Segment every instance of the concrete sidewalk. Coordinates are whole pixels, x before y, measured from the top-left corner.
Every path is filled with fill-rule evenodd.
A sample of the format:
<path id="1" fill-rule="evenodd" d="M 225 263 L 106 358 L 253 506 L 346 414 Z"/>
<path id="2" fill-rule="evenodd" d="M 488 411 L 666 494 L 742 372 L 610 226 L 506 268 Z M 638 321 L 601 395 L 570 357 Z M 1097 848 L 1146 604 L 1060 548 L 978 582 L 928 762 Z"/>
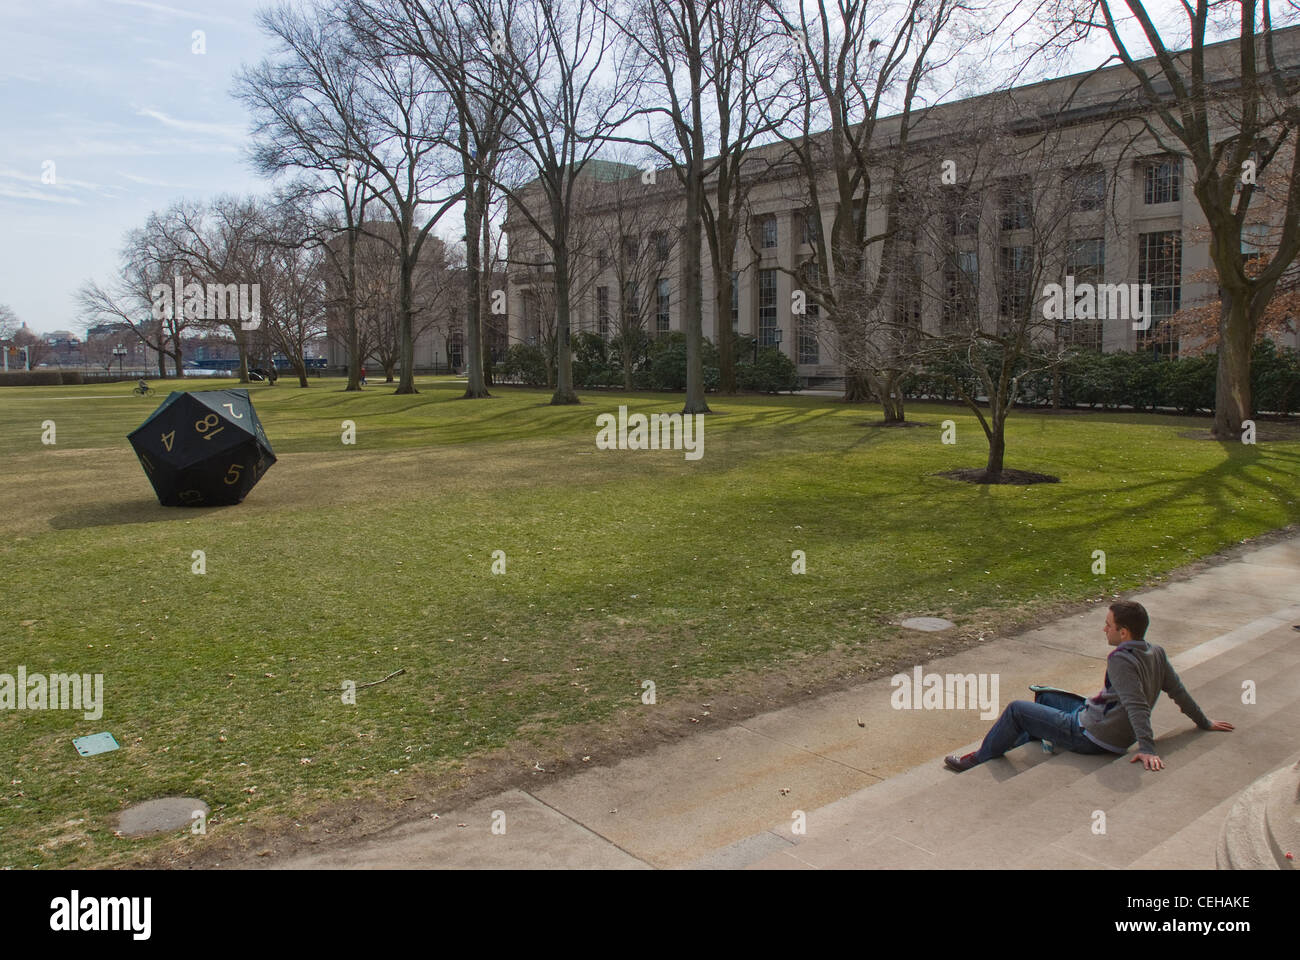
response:
<path id="1" fill-rule="evenodd" d="M 1201 732 L 1163 695 L 1152 714 L 1164 771 L 1149 772 L 1123 758 L 1044 753 L 1036 742 L 959 775 L 942 768 L 942 755 L 974 749 L 992 723 L 976 710 L 901 710 L 891 707 L 892 684 L 882 679 L 698 735 L 607 767 L 505 793 L 433 820 L 404 824 L 361 841 L 317 849 L 267 866 L 283 868 L 411 867 L 782 868 L 990 868 L 1109 867 L 1214 868 L 1223 825 L 1238 796 L 1257 780 L 1300 756 L 1300 594 L 1300 537 L 1291 537 L 1172 584 L 1136 594 L 1153 617 L 1148 638 L 1165 648 L 1189 690 L 1208 716 L 1236 724 L 1234 733 Z M 1091 695 L 1101 687 L 1108 648 L 1102 632 L 1104 602 L 1040 628 L 924 664 L 925 673 L 999 675 L 999 709 L 1012 699 L 1029 699 L 1028 684 L 1047 683 Z M 1255 704 L 1243 704 L 1243 684 L 1255 687 Z"/>

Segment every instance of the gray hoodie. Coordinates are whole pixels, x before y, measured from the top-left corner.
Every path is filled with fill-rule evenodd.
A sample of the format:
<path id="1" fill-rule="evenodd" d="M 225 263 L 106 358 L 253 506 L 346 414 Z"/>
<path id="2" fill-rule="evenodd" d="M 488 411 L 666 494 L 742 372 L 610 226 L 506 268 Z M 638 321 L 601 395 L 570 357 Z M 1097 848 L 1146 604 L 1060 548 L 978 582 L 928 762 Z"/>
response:
<path id="1" fill-rule="evenodd" d="M 1150 713 L 1162 691 L 1167 693 L 1183 712 L 1201 729 L 1209 729 L 1212 724 L 1186 690 L 1162 647 L 1143 641 L 1127 641 L 1117 646 L 1108 656 L 1104 689 L 1085 703 L 1079 721 L 1086 735 L 1100 746 L 1117 753 L 1124 753 L 1136 739 L 1140 753 L 1156 755 L 1150 718 Z"/>

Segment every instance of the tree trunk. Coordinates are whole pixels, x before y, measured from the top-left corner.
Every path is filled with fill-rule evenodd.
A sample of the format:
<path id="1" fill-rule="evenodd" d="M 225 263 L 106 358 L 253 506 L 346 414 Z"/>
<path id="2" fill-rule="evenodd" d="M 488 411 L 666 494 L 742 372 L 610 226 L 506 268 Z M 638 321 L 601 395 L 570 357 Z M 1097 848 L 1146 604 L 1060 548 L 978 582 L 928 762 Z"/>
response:
<path id="1" fill-rule="evenodd" d="M 990 434 L 988 438 L 989 450 L 984 479 L 988 482 L 1000 482 L 1004 468 L 1005 444 L 1005 420 L 995 417 L 992 421 Z"/>
<path id="2" fill-rule="evenodd" d="M 570 339 L 570 304 L 569 261 L 567 251 L 562 245 L 555 252 L 555 271 L 554 278 L 556 305 L 556 387 L 551 401 L 551 405 L 576 404 L 580 402 L 573 387 L 572 362 Z"/>
<path id="3" fill-rule="evenodd" d="M 719 391 L 726 394 L 735 394 L 737 390 L 734 351 L 734 340 L 731 325 L 731 305 L 732 289 L 730 271 L 726 268 L 730 264 L 723 264 L 723 268 L 715 272 L 715 323 L 720 376 Z"/>
<path id="4" fill-rule="evenodd" d="M 345 297 L 345 319 L 347 339 L 348 369 L 348 378 L 345 391 L 360 391 L 360 372 L 361 366 L 359 330 L 357 320 L 356 286 L 357 230 L 351 227 L 348 232 L 348 255 Z"/>
<path id="5" fill-rule="evenodd" d="M 860 370 L 850 368 L 846 370 L 844 381 L 844 393 L 842 400 L 846 403 L 865 403 L 873 399 L 866 375 Z"/>
<path id="6" fill-rule="evenodd" d="M 237 347 L 239 355 L 239 383 L 244 384 L 249 384 L 249 370 L 247 344 L 242 338 L 237 338 Z"/>
<path id="7" fill-rule="evenodd" d="M 414 265 L 409 248 L 404 244 L 400 266 L 400 382 L 394 393 L 398 395 L 419 393 L 414 385 L 413 317 L 413 275 Z"/>
<path id="8" fill-rule="evenodd" d="M 702 354 L 702 286 L 700 225 L 703 184 L 699 166 L 692 165 L 687 186 L 687 205 L 683 235 L 681 269 L 683 292 L 683 330 L 686 336 L 686 397 L 683 414 L 710 413 L 704 394 Z"/>
<path id="9" fill-rule="evenodd" d="M 383 363 L 385 374 L 385 382 L 390 383 L 395 382 L 395 376 L 396 364 L 394 360 L 389 360 Z"/>
<path id="10" fill-rule="evenodd" d="M 482 254 L 480 260 L 480 271 L 484 257 L 487 261 L 487 276 L 490 283 L 482 284 L 483 289 L 480 309 L 479 340 L 482 362 L 484 395 L 490 395 L 486 389 L 493 385 L 491 342 L 489 331 L 492 325 L 492 316 L 490 298 L 492 291 L 488 289 L 493 276 L 491 246 L 491 222 L 486 213 L 480 217 L 482 224 Z"/>
<path id="11" fill-rule="evenodd" d="M 1217 358 L 1217 376 L 1216 380 L 1214 438 L 1223 442 L 1239 442 L 1242 436 L 1242 422 L 1251 418 L 1253 411 L 1251 377 L 1251 353 L 1253 342 L 1253 331 L 1248 313 L 1250 304 L 1246 296 L 1221 289 L 1222 308 L 1219 328 L 1220 340 Z"/>
<path id="12" fill-rule="evenodd" d="M 481 344 L 483 285 L 481 275 L 480 220 L 480 206 L 483 187 L 473 188 L 473 176 L 466 176 L 465 227 L 466 269 L 466 317 L 465 330 L 467 387 L 462 397 L 469 399 L 487 397 L 488 393 L 483 382 L 483 362 L 481 352 Z"/>
<path id="13" fill-rule="evenodd" d="M 899 388 L 899 377 L 891 377 L 882 382 L 880 393 L 880 402 L 882 407 L 885 424 L 897 424 L 905 422 L 904 407 L 904 399 Z"/>

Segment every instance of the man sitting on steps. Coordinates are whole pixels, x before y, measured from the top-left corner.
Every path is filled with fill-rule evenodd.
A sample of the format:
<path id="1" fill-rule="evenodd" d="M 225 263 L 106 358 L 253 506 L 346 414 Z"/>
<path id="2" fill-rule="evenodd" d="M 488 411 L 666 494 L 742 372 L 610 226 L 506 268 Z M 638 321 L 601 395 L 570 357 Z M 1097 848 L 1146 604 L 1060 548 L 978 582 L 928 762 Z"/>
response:
<path id="1" fill-rule="evenodd" d="M 1140 748 L 1130 762 L 1142 762 L 1147 770 L 1162 770 L 1163 763 L 1155 750 L 1149 713 L 1162 691 L 1168 693 L 1181 710 L 1203 730 L 1233 731 L 1232 723 L 1209 720 L 1186 690 L 1162 648 L 1144 640 L 1150 618 L 1142 604 L 1125 600 L 1110 605 L 1104 629 L 1108 644 L 1116 648 L 1108 656 L 1103 690 L 1087 701 L 1062 691 L 1044 691 L 1037 702 L 1013 701 L 1005 709 L 976 752 L 945 757 L 945 764 L 960 773 L 1034 739 L 1049 741 L 1075 752 L 1094 754 L 1124 754 L 1135 740 Z"/>

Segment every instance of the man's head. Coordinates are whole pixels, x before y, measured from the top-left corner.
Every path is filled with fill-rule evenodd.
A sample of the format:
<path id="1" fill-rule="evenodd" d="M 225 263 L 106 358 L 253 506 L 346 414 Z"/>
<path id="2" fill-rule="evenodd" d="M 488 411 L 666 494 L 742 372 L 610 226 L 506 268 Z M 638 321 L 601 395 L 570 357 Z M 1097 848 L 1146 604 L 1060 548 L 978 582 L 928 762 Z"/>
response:
<path id="1" fill-rule="evenodd" d="M 1149 624 L 1149 615 L 1143 606 L 1135 601 L 1123 600 L 1110 604 L 1104 630 L 1108 643 L 1113 647 L 1127 641 L 1143 641 Z"/>

